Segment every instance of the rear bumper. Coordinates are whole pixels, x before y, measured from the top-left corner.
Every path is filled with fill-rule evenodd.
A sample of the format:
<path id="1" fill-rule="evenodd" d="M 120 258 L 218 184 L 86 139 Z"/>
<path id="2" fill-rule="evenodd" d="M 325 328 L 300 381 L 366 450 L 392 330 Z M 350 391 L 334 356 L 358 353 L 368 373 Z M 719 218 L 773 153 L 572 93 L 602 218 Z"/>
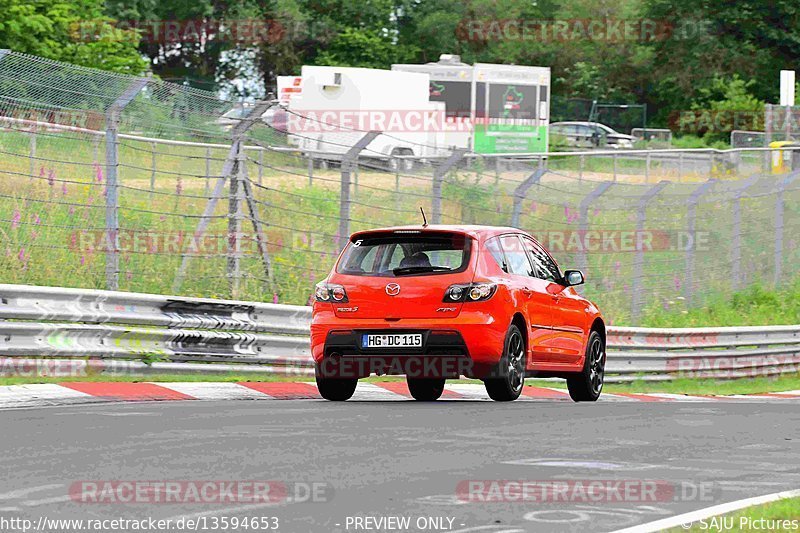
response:
<path id="1" fill-rule="evenodd" d="M 498 362 L 501 355 L 508 324 L 499 324 L 492 315 L 482 312 L 462 310 L 458 317 L 445 319 L 405 319 L 391 322 L 383 319 L 343 319 L 335 317 L 332 312 L 322 311 L 314 313 L 311 326 L 311 344 L 312 356 L 321 369 L 323 365 L 341 369 L 347 366 L 348 372 L 363 377 L 370 374 L 399 374 L 414 375 L 421 372 L 427 374 L 431 372 L 451 376 L 463 375 L 471 377 L 480 377 Z M 419 348 L 362 348 L 361 339 L 363 334 L 386 333 L 412 333 L 423 334 L 423 346 Z"/>

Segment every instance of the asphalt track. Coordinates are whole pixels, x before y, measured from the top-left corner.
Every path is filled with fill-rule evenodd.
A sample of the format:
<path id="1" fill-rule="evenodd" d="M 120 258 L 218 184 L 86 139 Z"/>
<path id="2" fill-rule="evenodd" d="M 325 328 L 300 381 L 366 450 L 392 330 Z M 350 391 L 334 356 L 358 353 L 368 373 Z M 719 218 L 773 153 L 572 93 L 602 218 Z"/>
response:
<path id="1" fill-rule="evenodd" d="M 282 532 L 397 531 L 521 532 L 526 531 L 610 531 L 734 500 L 795 488 L 800 484 L 800 411 L 795 403 L 764 402 L 662 403 L 616 402 L 585 404 L 549 400 L 504 404 L 490 402 L 446 401 L 424 404 L 411 401 L 334 403 L 317 400 L 289 400 L 277 402 L 187 401 L 68 406 L 0 411 L 3 453 L 0 462 L 0 518 L 79 518 L 278 517 Z M 274 480 L 289 483 L 326 483 L 328 487 L 317 502 L 282 501 L 276 504 L 226 504 L 78 503 L 69 497 L 69 486 L 80 480 Z M 457 490 L 467 480 L 652 480 L 675 487 L 674 493 L 657 501 L 468 502 Z M 412 526 L 406 529 L 355 528 L 347 517 L 408 517 Z M 444 527 L 415 527 L 419 517 L 444 517 Z"/>

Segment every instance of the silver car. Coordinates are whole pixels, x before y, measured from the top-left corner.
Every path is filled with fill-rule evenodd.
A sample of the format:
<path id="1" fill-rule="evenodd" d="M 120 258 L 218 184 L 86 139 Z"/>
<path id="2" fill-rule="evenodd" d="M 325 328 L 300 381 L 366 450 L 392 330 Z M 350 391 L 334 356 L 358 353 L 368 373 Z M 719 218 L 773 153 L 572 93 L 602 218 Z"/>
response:
<path id="1" fill-rule="evenodd" d="M 564 139 L 567 146 L 583 148 L 605 148 L 628 149 L 633 148 L 636 139 L 630 135 L 620 133 L 608 126 L 597 122 L 588 122 L 573 121 L 569 122 L 555 122 L 550 124 L 550 136 L 558 136 Z"/>

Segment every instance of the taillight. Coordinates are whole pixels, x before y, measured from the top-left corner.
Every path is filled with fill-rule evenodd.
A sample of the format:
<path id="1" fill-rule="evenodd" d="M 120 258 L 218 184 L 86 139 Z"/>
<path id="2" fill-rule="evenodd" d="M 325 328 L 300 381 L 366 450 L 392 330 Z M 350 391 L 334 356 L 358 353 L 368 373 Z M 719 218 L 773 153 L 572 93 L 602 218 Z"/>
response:
<path id="1" fill-rule="evenodd" d="M 346 291 L 344 287 L 340 285 L 327 283 L 320 283 L 316 285 L 315 292 L 315 297 L 317 301 L 324 302 L 329 302 L 344 303 L 348 302 L 348 299 Z"/>
<path id="2" fill-rule="evenodd" d="M 446 291 L 443 301 L 451 303 L 459 302 L 482 301 L 490 299 L 496 291 L 496 283 L 480 283 L 462 284 L 451 285 Z"/>

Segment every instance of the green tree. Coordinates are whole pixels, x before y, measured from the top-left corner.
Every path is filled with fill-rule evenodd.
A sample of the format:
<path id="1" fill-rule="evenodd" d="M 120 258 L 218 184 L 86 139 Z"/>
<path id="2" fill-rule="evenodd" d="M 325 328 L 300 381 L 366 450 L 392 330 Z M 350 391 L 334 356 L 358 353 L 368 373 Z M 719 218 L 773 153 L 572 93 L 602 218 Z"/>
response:
<path id="1" fill-rule="evenodd" d="M 413 59 L 415 50 L 408 46 L 398 47 L 374 30 L 358 30 L 351 28 L 346 28 L 343 32 L 337 35 L 325 50 L 316 57 L 315 63 L 325 65 L 353 66 L 371 68 L 388 68 L 392 63 L 403 62 Z"/>
<path id="2" fill-rule="evenodd" d="M 37 0 L 32 2 L 24 0 L 0 0 L 0 47 L 53 59 L 122 73 L 141 74 L 147 70 L 148 63 L 137 51 L 139 39 L 135 32 L 119 32 L 114 29 L 114 20 L 107 17 L 104 12 L 104 3 L 100 0 Z"/>

